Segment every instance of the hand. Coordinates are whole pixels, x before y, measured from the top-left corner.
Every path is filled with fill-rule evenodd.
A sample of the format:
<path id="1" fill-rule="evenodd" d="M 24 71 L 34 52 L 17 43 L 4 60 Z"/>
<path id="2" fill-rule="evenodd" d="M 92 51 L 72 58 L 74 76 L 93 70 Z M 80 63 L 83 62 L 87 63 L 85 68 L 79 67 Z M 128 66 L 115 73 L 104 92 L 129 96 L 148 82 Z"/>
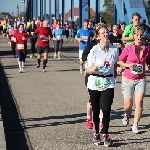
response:
<path id="1" fill-rule="evenodd" d="M 135 64 L 133 63 L 129 64 L 128 63 L 128 67 L 131 69 L 133 69 L 133 68 Z"/>
<path id="2" fill-rule="evenodd" d="M 121 48 L 123 46 L 120 44 L 118 44 L 118 48 Z"/>
<path id="3" fill-rule="evenodd" d="M 120 74 L 122 73 L 123 69 L 124 68 L 118 67 L 117 68 L 117 73 Z"/>
<path id="4" fill-rule="evenodd" d="M 41 40 L 44 36 L 42 35 L 40 35 Z"/>
<path id="5" fill-rule="evenodd" d="M 150 70 L 150 65 L 145 65 L 145 69 L 146 71 Z"/>
<path id="6" fill-rule="evenodd" d="M 91 68 L 92 72 L 98 71 L 99 67 L 100 66 L 94 66 Z"/>
<path id="7" fill-rule="evenodd" d="M 25 40 L 25 37 L 22 37 L 22 40 Z"/>

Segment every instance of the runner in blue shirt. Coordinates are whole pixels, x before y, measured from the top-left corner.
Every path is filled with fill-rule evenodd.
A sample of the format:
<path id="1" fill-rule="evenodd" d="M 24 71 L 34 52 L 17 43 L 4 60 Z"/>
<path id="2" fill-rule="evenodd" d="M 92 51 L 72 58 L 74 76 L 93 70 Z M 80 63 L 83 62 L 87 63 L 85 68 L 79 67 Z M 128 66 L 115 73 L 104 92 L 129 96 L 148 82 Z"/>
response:
<path id="1" fill-rule="evenodd" d="M 83 51 L 87 45 L 92 39 L 94 35 L 92 30 L 88 28 L 89 20 L 87 19 L 85 19 L 83 25 L 84 27 L 78 30 L 76 37 L 77 41 L 80 43 L 79 48 L 79 52 L 80 66 L 80 73 L 83 74 L 83 68 L 84 62 L 82 60 L 82 55 Z"/>
<path id="2" fill-rule="evenodd" d="M 63 39 L 65 32 L 64 34 L 64 29 L 61 29 L 61 23 L 58 23 L 56 27 L 53 31 L 53 35 L 54 39 L 53 37 L 54 41 L 54 48 L 55 54 L 54 52 L 54 57 L 55 59 L 58 53 L 58 60 L 60 60 L 62 48 L 63 43 Z"/>

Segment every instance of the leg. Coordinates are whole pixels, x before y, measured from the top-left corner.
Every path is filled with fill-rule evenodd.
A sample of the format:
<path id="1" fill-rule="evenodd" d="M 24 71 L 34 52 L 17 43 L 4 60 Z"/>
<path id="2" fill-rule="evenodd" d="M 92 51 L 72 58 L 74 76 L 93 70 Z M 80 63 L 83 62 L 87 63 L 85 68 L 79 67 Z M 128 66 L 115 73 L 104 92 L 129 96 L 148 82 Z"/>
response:
<path id="1" fill-rule="evenodd" d="M 93 117 L 94 126 L 95 128 L 94 129 L 96 134 L 100 133 L 99 132 L 99 120 L 100 106 L 100 97 L 101 93 L 100 92 L 95 90 L 91 90 L 89 89 L 90 98 L 92 107 Z"/>
<path id="2" fill-rule="evenodd" d="M 108 147 L 113 145 L 113 144 L 108 134 L 108 132 L 110 120 L 111 104 L 112 106 L 114 95 L 114 88 L 109 88 L 101 92 L 101 99 L 100 97 L 102 111 L 103 113 L 103 118 L 102 120 L 103 124 L 103 128 L 102 130 L 103 134 L 104 146 Z"/>
<path id="3" fill-rule="evenodd" d="M 33 58 L 33 43 L 34 45 L 33 41 L 34 43 L 33 38 L 30 38 L 31 50 L 31 54 L 30 58 Z"/>
<path id="4" fill-rule="evenodd" d="M 146 90 L 146 79 L 141 79 L 135 87 L 135 106 L 136 104 L 134 119 L 134 123 L 132 129 L 132 130 L 134 133 L 138 133 L 139 132 L 138 127 L 137 128 L 139 122 L 142 115 L 143 105 L 143 100 Z"/>
<path id="5" fill-rule="evenodd" d="M 16 50 L 16 53 L 18 57 L 19 70 L 19 73 L 23 72 L 22 71 L 22 54 L 20 50 Z"/>
<path id="6" fill-rule="evenodd" d="M 38 46 L 37 49 L 37 68 L 41 67 L 40 66 L 41 59 L 41 55 L 43 51 L 42 47 Z"/>
<path id="7" fill-rule="evenodd" d="M 58 54 L 58 60 L 60 60 L 61 54 L 62 49 L 63 41 L 59 41 L 58 44 L 58 51 L 59 49 Z"/>
<path id="8" fill-rule="evenodd" d="M 122 91 L 124 98 L 124 106 L 125 114 L 123 120 L 122 118 L 122 122 L 126 127 L 129 123 L 130 112 L 132 111 L 133 101 L 134 89 L 135 83 L 134 81 L 130 81 L 122 79 Z"/>
<path id="9" fill-rule="evenodd" d="M 79 50 L 79 54 L 80 64 L 80 74 L 83 74 L 83 67 L 84 61 L 83 63 L 82 58 L 83 50 Z"/>
<path id="10" fill-rule="evenodd" d="M 43 72 L 45 72 L 45 69 L 48 59 L 49 47 L 45 47 L 43 51 L 44 55 L 43 66 Z"/>
<path id="11" fill-rule="evenodd" d="M 57 57 L 59 45 L 57 44 L 59 44 L 58 41 L 59 40 L 55 40 L 53 41 L 54 45 L 54 58 L 56 58 Z"/>

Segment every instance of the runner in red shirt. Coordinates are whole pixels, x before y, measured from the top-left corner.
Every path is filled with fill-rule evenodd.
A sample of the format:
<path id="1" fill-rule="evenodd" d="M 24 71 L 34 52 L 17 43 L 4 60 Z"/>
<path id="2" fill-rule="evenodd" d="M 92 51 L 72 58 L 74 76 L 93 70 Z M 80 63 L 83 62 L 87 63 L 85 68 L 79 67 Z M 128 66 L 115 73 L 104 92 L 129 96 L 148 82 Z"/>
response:
<path id="1" fill-rule="evenodd" d="M 67 20 L 65 24 L 64 23 L 64 27 L 66 38 L 66 44 L 68 41 L 69 33 L 70 25 Z"/>
<path id="2" fill-rule="evenodd" d="M 38 35 L 37 50 L 37 55 L 38 53 L 37 58 L 37 68 L 41 67 L 40 66 L 41 58 L 42 53 L 44 53 L 43 68 L 43 72 L 46 72 L 45 69 L 47 63 L 49 50 L 49 40 L 52 39 L 50 38 L 54 36 L 52 36 L 52 32 L 51 30 L 48 26 L 48 21 L 46 20 L 44 21 L 43 22 L 43 26 L 39 27 L 35 30 L 35 33 L 39 34 Z"/>
<path id="3" fill-rule="evenodd" d="M 16 42 L 16 53 L 18 57 L 19 71 L 19 73 L 24 72 L 24 66 L 25 60 L 27 53 L 27 41 L 29 37 L 29 35 L 25 32 L 24 31 L 24 26 L 23 24 L 19 24 L 18 28 L 19 30 L 20 31 L 15 33 L 17 34 L 14 35 L 14 42 Z"/>

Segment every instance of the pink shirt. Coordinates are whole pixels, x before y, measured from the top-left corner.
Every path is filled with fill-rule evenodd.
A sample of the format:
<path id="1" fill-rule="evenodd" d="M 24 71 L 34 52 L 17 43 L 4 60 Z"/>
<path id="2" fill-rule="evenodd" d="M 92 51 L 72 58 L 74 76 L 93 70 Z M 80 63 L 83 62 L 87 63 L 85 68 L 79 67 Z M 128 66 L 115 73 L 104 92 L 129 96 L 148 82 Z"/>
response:
<path id="1" fill-rule="evenodd" d="M 143 73 L 141 74 L 133 74 L 130 69 L 131 68 L 125 68 L 123 75 L 123 76 L 133 80 L 141 79 L 145 77 L 145 64 L 148 58 L 149 60 L 150 58 L 150 47 L 146 46 L 143 46 L 143 54 L 142 58 L 139 59 L 135 52 L 135 46 L 133 42 L 132 44 L 131 44 L 128 46 L 124 48 L 124 49 L 119 57 L 119 61 L 122 61 L 127 63 L 128 64 L 134 63 L 135 64 L 142 64 L 143 66 Z"/>

